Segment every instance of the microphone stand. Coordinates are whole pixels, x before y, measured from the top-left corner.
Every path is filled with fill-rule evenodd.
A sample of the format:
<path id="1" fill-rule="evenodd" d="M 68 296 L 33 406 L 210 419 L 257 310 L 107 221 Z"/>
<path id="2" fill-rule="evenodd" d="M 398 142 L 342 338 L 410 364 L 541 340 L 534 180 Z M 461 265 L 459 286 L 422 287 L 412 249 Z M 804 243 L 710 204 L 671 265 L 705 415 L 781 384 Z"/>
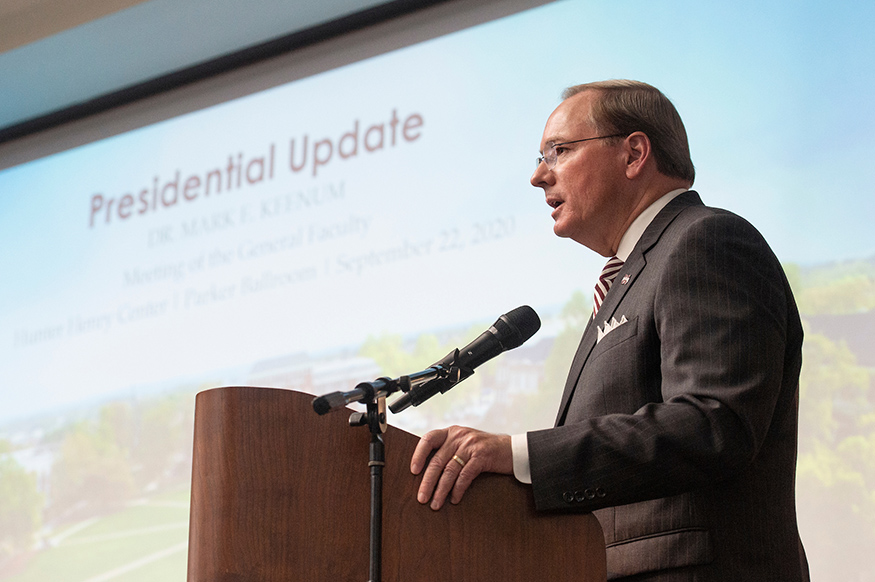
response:
<path id="1" fill-rule="evenodd" d="M 369 462 L 371 490 L 370 503 L 369 581 L 370 582 L 381 582 L 382 536 L 382 499 L 383 469 L 385 465 L 385 445 L 382 436 L 387 429 L 386 402 L 387 391 L 375 389 L 374 384 L 383 383 L 388 385 L 387 378 L 382 378 L 373 383 L 361 383 L 356 388 L 366 391 L 366 413 L 356 412 L 351 414 L 349 421 L 350 426 L 368 426 L 371 433 L 369 448 Z"/>
<path id="2" fill-rule="evenodd" d="M 367 426 L 371 433 L 368 465 L 370 472 L 371 491 L 370 502 L 369 582 L 381 582 L 382 556 L 382 497 L 383 471 L 385 464 L 385 445 L 382 436 L 387 428 L 386 397 L 395 392 L 402 391 L 407 396 L 415 388 L 434 383 L 443 387 L 450 384 L 450 378 L 459 378 L 460 370 L 454 363 L 448 368 L 438 365 L 422 372 L 393 379 L 384 377 L 371 382 L 363 382 L 355 386 L 354 390 L 346 393 L 336 392 L 313 399 L 314 410 L 321 415 L 352 402 L 363 402 L 366 406 L 366 412 L 353 412 L 348 420 L 351 427 Z"/>
<path id="3" fill-rule="evenodd" d="M 371 433 L 369 452 L 369 463 L 371 482 L 370 563 L 369 582 L 380 582 L 381 575 L 382 509 L 382 481 L 385 462 L 385 448 L 382 435 L 386 430 L 386 397 L 399 390 L 405 392 L 389 408 L 394 413 L 399 413 L 411 405 L 417 406 L 438 393 L 443 393 L 474 373 L 475 367 L 505 350 L 519 346 L 536 332 L 541 323 L 531 307 L 522 306 L 500 317 L 492 327 L 463 349 L 467 357 L 463 367 L 461 353 L 458 348 L 428 369 L 395 379 L 380 378 L 372 382 L 359 383 L 351 392 L 335 392 L 318 397 L 313 400 L 314 411 L 321 415 L 353 402 L 365 402 L 366 413 L 354 412 L 349 419 L 350 426 L 369 426 Z"/>

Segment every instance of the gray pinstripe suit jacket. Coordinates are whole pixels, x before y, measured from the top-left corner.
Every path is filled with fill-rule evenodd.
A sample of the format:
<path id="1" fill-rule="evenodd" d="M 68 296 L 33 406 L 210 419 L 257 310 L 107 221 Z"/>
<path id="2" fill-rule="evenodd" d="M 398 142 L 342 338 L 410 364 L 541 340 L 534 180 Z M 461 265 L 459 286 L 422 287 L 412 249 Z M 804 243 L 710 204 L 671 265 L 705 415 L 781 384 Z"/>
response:
<path id="1" fill-rule="evenodd" d="M 588 325 L 572 365 L 554 429 L 528 433 L 534 496 L 539 510 L 594 511 L 606 535 L 609 579 L 684 581 L 800 581 L 809 578 L 796 524 L 794 486 L 797 430 L 798 381 L 801 363 L 802 329 L 795 303 L 780 264 L 760 234 L 748 222 L 728 212 L 704 206 L 695 192 L 686 192 L 669 203 L 650 224 L 617 277 L 595 320 Z M 625 316 L 626 321 L 597 342 L 597 326 Z"/>

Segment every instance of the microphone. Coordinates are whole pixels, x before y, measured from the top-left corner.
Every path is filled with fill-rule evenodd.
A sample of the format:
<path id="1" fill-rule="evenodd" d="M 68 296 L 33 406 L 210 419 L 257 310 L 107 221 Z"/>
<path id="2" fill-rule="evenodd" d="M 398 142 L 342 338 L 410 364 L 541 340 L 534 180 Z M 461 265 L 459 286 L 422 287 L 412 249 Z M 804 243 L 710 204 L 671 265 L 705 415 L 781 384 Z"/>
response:
<path id="1" fill-rule="evenodd" d="M 388 407 L 394 413 L 399 413 L 412 405 L 417 406 L 439 392 L 444 393 L 461 381 L 472 375 L 475 368 L 503 352 L 520 346 L 539 330 L 541 323 L 539 317 L 531 307 L 523 305 L 499 317 L 493 325 L 461 350 L 456 349 L 431 366 L 428 370 L 448 370 L 449 372 L 413 386 Z"/>

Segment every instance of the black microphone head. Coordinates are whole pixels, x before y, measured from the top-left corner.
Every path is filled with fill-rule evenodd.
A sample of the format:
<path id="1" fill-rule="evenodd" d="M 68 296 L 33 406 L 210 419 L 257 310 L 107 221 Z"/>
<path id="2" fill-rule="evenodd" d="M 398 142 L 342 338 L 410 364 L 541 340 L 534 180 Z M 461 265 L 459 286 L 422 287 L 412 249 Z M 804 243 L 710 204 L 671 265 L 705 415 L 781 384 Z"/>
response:
<path id="1" fill-rule="evenodd" d="M 541 323 L 539 317 L 531 307 L 525 305 L 517 308 L 503 315 L 497 320 L 493 326 L 497 333 L 498 338 L 504 350 L 509 350 L 520 346 L 531 337 L 539 330 Z"/>

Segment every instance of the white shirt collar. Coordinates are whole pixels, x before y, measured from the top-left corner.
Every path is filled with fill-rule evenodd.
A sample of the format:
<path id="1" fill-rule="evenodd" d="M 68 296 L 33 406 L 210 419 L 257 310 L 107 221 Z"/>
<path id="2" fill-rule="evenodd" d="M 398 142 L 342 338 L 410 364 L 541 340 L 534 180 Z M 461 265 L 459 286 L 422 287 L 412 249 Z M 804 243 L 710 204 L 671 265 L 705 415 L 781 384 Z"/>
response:
<path id="1" fill-rule="evenodd" d="M 642 212 L 638 215 L 622 237 L 615 256 L 625 262 L 628 258 L 638 241 L 646 229 L 659 212 L 673 199 L 687 190 L 686 188 L 681 188 L 672 191 L 664 195 L 655 201 Z"/>

